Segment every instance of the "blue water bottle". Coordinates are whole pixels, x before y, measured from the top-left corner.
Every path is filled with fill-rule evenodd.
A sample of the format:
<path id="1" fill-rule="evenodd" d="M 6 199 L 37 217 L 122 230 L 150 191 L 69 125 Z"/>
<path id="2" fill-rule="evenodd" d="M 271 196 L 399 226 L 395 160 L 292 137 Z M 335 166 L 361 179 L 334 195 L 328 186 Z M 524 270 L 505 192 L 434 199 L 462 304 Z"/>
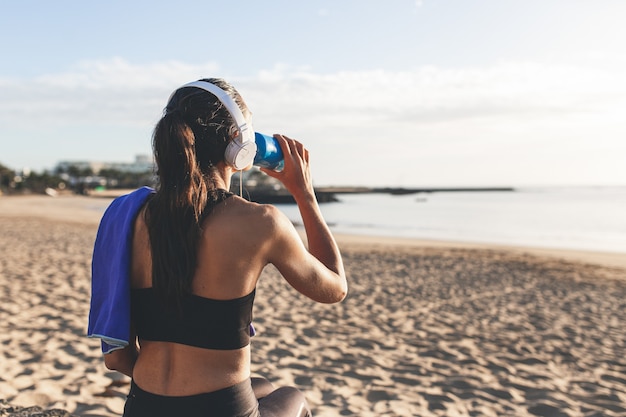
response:
<path id="1" fill-rule="evenodd" d="M 255 132 L 255 142 L 257 146 L 256 154 L 253 163 L 253 165 L 270 169 L 277 171 L 281 171 L 284 165 L 284 159 L 282 151 L 276 139 L 270 136 Z"/>

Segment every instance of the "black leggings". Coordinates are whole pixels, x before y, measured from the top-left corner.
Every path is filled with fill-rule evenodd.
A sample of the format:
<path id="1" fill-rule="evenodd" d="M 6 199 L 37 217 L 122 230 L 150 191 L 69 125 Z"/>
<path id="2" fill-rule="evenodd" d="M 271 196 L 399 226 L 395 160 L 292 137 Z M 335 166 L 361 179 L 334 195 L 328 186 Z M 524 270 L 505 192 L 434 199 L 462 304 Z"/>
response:
<path id="1" fill-rule="evenodd" d="M 269 381 L 259 378 L 253 378 L 224 389 L 208 393 L 179 397 L 157 395 L 144 391 L 132 381 L 130 391 L 125 405 L 123 417 L 172 417 L 176 416 L 193 417 L 207 417 L 211 416 L 228 417 L 311 417 L 311 412 L 303 394 L 294 387 L 284 387 L 274 390 Z"/>

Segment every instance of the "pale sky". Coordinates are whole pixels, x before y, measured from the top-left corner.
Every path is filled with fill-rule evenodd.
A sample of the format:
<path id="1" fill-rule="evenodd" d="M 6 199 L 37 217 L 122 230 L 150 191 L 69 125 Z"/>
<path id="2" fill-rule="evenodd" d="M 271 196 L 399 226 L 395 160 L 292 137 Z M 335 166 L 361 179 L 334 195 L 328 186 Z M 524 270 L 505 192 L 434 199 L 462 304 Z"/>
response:
<path id="1" fill-rule="evenodd" d="M 220 1 L 63 1 L 0 0 L 0 163 L 15 169 L 26 167 L 39 171 L 54 167 L 59 160 L 131 162 L 137 154 L 151 153 L 151 133 L 171 92 L 184 83 L 204 77 L 224 77 L 238 89 L 253 112 L 255 129 L 267 134 L 282 133 L 300 140 L 311 150 L 313 175 L 316 185 L 437 186 L 626 185 L 626 0 L 417 0 Z"/>

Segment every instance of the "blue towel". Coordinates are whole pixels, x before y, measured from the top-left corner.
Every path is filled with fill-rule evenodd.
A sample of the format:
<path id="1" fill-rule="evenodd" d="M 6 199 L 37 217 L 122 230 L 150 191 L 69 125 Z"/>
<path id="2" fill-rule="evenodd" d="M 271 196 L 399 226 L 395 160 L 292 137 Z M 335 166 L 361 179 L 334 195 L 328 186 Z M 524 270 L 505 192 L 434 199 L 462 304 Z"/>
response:
<path id="1" fill-rule="evenodd" d="M 129 194 L 116 198 L 109 206 L 102 217 L 95 242 L 92 263 L 92 286 L 91 303 L 87 336 L 102 339 L 102 353 L 108 353 L 125 347 L 129 345 L 131 316 L 130 303 L 130 266 L 134 221 L 139 211 L 154 190 L 149 187 L 143 187 Z"/>

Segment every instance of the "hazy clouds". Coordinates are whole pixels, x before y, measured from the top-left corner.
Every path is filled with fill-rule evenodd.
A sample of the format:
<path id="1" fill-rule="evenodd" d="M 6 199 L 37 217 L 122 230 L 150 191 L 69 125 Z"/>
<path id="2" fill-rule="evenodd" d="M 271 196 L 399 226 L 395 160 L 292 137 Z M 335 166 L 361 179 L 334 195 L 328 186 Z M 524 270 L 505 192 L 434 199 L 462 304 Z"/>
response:
<path id="1" fill-rule="evenodd" d="M 242 94 L 253 112 L 256 129 L 269 133 L 283 132 L 306 142 L 319 162 L 334 167 L 332 172 L 320 173 L 320 182 L 326 184 L 337 178 L 343 184 L 359 182 L 359 171 L 372 171 L 372 152 L 382 169 L 394 171 L 396 179 L 379 179 L 384 183 L 401 181 L 415 184 L 452 181 L 441 167 L 452 161 L 470 164 L 469 157 L 481 158 L 482 169 L 491 164 L 495 169 L 504 162 L 517 163 L 525 158 L 541 170 L 544 162 L 535 145 L 540 144 L 547 155 L 572 153 L 573 160 L 579 160 L 581 149 L 594 147 L 613 152 L 626 150 L 621 138 L 626 137 L 623 116 L 626 112 L 626 83 L 620 75 L 609 70 L 519 62 L 502 63 L 486 67 L 450 68 L 427 66 L 410 71 L 357 71 L 319 74 L 309 69 L 277 65 L 246 77 L 228 77 L 215 62 L 192 66 L 178 60 L 139 65 L 120 58 L 80 62 L 64 72 L 44 74 L 31 78 L 0 78 L 0 134 L 18 139 L 22 133 L 34 141 L 39 133 L 43 150 L 52 136 L 64 132 L 83 136 L 72 142 L 68 155 L 90 159 L 104 157 L 128 160 L 134 155 L 128 150 L 144 149 L 149 152 L 149 135 L 172 89 L 201 77 L 221 76 L 232 82 Z M 82 126 L 99 126 L 131 146 L 95 152 L 88 132 L 79 133 Z M 6 144 L 0 155 L 0 162 L 11 165 L 25 163 L 15 144 Z M 63 157 L 63 149 L 56 149 L 55 154 L 45 153 L 32 159 L 31 166 L 50 166 Z M 489 178 L 476 172 L 473 182 L 487 182 Z M 509 155 L 511 149 L 517 154 L 517 161 Z M 513 176 L 503 182 L 521 181 Z M 428 179 L 435 173 L 439 180 Z"/>

